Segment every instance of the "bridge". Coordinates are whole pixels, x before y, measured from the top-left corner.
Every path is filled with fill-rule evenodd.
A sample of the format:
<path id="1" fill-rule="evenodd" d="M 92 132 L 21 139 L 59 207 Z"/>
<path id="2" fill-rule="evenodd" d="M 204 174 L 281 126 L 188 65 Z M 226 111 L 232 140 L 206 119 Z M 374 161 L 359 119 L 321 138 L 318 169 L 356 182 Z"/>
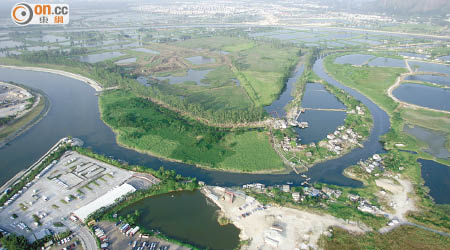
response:
<path id="1" fill-rule="evenodd" d="M 348 111 L 346 109 L 332 108 L 329 109 L 325 108 L 302 108 L 305 110 L 312 110 L 327 111 L 337 111 L 344 112 Z"/>

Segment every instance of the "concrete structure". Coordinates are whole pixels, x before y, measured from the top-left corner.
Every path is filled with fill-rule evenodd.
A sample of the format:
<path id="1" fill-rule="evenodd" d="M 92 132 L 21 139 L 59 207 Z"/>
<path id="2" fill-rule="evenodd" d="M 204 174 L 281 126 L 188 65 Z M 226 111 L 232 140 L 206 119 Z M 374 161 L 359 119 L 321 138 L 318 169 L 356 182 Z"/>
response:
<path id="1" fill-rule="evenodd" d="M 119 199 L 125 195 L 126 195 L 137 190 L 131 185 L 125 183 L 109 191 L 105 194 L 97 199 L 86 205 L 74 211 L 73 215 L 83 222 L 84 222 L 87 217 L 91 214 L 101 208 L 109 206 L 115 203 L 117 199 Z"/>

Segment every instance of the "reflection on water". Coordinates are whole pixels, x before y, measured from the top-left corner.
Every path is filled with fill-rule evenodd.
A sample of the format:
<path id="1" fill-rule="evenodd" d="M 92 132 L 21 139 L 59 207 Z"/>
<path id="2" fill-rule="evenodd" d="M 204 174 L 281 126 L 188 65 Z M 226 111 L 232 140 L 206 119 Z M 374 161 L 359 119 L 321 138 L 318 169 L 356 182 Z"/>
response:
<path id="1" fill-rule="evenodd" d="M 409 103 L 421 106 L 435 109 L 444 110 L 450 111 L 450 89 L 446 89 L 419 84 L 406 83 L 401 85 L 393 91 L 394 96 L 403 101 Z"/>
<path id="2" fill-rule="evenodd" d="M 293 88 L 294 85 L 302 74 L 304 70 L 304 66 L 303 65 L 301 66 L 297 66 L 292 75 L 288 80 L 285 87 L 283 91 L 280 95 L 279 98 L 270 105 L 264 107 L 267 113 L 271 114 L 274 117 L 285 117 L 286 115 L 284 108 L 286 104 L 293 100 L 292 92 Z"/>
<path id="3" fill-rule="evenodd" d="M 123 59 L 115 62 L 115 64 L 124 64 L 135 63 L 137 58 L 126 58 L 128 59 Z"/>
<path id="4" fill-rule="evenodd" d="M 406 67 L 405 62 L 402 60 L 390 58 L 382 57 L 377 57 L 369 62 L 368 64 L 369 66 L 380 67 Z"/>
<path id="5" fill-rule="evenodd" d="M 423 151 L 429 153 L 438 158 L 446 159 L 450 156 L 450 152 L 446 149 L 445 145 L 446 141 L 446 137 L 443 133 L 418 126 L 414 126 L 412 127 L 405 125 L 403 129 L 404 132 L 411 135 L 428 144 L 428 149 L 424 149 Z"/>
<path id="6" fill-rule="evenodd" d="M 416 61 L 408 61 L 408 62 L 410 66 L 413 70 L 417 67 L 418 72 L 419 71 L 426 72 L 436 72 L 450 75 L 450 65 L 439 64 L 422 62 Z"/>
<path id="7" fill-rule="evenodd" d="M 239 231 L 232 223 L 221 227 L 217 221 L 217 216 L 216 211 L 220 209 L 198 191 L 181 191 L 147 198 L 143 200 L 139 201 L 120 211 L 119 215 L 133 214 L 135 210 L 141 211 L 138 220 L 138 224 L 150 229 L 156 229 L 173 238 L 178 239 L 184 242 L 189 242 L 204 249 L 235 249 L 239 242 Z"/>
<path id="8" fill-rule="evenodd" d="M 307 83 L 305 87 L 304 94 L 302 100 L 302 108 L 311 108 L 334 109 L 346 109 L 345 105 L 338 100 L 334 95 L 327 90 L 325 88 L 322 84 L 318 83 Z"/>
<path id="9" fill-rule="evenodd" d="M 450 86 L 450 77 L 448 77 L 437 75 L 410 75 L 406 77 L 405 80 L 412 80 L 428 82 L 439 84 L 443 85 Z"/>
<path id="10" fill-rule="evenodd" d="M 349 54 L 351 55 L 346 55 L 338 57 L 335 59 L 334 63 L 339 64 L 343 64 L 362 65 L 368 62 L 371 59 L 375 57 L 373 55 L 357 54 Z"/>
<path id="11" fill-rule="evenodd" d="M 172 76 L 158 77 L 154 77 L 162 81 L 167 80 L 168 80 L 169 84 L 177 84 L 185 82 L 194 82 L 198 85 L 203 86 L 208 85 L 201 82 L 205 77 L 211 70 L 212 69 L 202 70 L 195 70 L 189 69 L 186 74 L 187 75 L 181 76 Z"/>
<path id="12" fill-rule="evenodd" d="M 80 57 L 80 61 L 90 63 L 95 63 L 109 59 L 121 56 L 126 55 L 120 52 L 106 52 L 102 53 L 88 55 L 85 55 Z"/>
<path id="13" fill-rule="evenodd" d="M 431 197 L 433 197 L 434 201 L 439 204 L 450 204 L 450 167 L 431 160 L 418 159 L 418 161 L 422 166 L 421 170 L 422 174 L 422 178 L 424 179 L 426 186 L 430 188 L 430 192 L 429 193 Z"/>
<path id="14" fill-rule="evenodd" d="M 134 48 L 136 49 L 131 49 L 138 52 L 141 52 L 153 54 L 159 54 L 159 52 L 157 51 L 145 48 Z"/>
<path id="15" fill-rule="evenodd" d="M 336 111 L 308 110 L 300 115 L 298 121 L 302 122 L 306 121 L 309 125 L 308 128 L 301 129 L 296 127 L 295 129 L 299 135 L 302 144 L 308 144 L 312 142 L 316 143 L 324 139 L 329 134 L 335 131 L 339 126 L 343 125 L 346 116 L 346 112 Z"/>
<path id="16" fill-rule="evenodd" d="M 194 64 L 204 64 L 213 63 L 215 61 L 214 58 L 212 58 L 201 56 L 196 56 L 192 57 L 189 57 L 185 59 L 187 60 Z"/>

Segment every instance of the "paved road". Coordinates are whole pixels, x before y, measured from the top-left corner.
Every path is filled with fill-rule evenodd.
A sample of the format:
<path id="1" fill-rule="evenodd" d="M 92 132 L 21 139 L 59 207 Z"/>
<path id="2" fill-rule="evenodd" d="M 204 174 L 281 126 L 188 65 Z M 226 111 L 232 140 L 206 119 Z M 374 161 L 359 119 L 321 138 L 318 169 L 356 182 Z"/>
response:
<path id="1" fill-rule="evenodd" d="M 439 234 L 445 236 L 450 237 L 450 234 L 445 232 L 440 231 L 427 227 L 417 224 L 406 221 L 404 221 L 392 226 L 387 226 L 382 228 L 378 230 L 381 233 L 387 233 L 400 226 L 405 225 L 414 226 L 422 229 L 428 231 Z"/>
<path id="2" fill-rule="evenodd" d="M 83 249 L 88 250 L 93 250 L 97 249 L 97 245 L 96 241 L 94 237 L 90 231 L 86 226 L 82 226 L 73 222 L 67 219 L 66 223 L 69 228 L 74 232 L 74 235 L 78 236 L 82 244 Z"/>

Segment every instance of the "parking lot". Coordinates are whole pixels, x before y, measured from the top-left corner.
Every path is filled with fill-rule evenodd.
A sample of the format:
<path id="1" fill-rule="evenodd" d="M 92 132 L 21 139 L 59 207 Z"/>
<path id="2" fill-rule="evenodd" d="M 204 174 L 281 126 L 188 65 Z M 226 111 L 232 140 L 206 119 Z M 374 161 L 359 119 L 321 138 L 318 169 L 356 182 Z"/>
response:
<path id="1" fill-rule="evenodd" d="M 98 227 L 102 229 L 108 237 L 109 243 L 108 249 L 117 250 L 126 250 L 137 249 L 143 245 L 145 241 L 147 246 L 141 249 L 148 249 L 157 250 L 161 249 L 174 250 L 188 250 L 189 248 L 179 246 L 173 243 L 168 242 L 154 237 L 141 237 L 140 233 L 135 234 L 132 238 L 121 233 L 119 229 L 120 226 L 115 226 L 115 223 L 105 221 L 98 223 Z M 150 243 L 156 243 L 156 247 L 152 249 L 150 246 Z M 133 247 L 135 240 L 136 242 L 135 248 Z"/>
<path id="2" fill-rule="evenodd" d="M 10 232 L 16 233 L 25 236 L 28 240 L 33 241 L 42 237 L 49 233 L 48 229 L 56 233 L 67 230 L 67 219 L 71 212 L 90 203 L 113 188 L 135 178 L 131 178 L 134 172 L 121 169 L 88 157 L 84 156 L 72 151 L 67 151 L 60 159 L 45 170 L 35 179 L 19 192 L 18 197 L 8 205 L 5 205 L 0 211 L 0 226 Z"/>

